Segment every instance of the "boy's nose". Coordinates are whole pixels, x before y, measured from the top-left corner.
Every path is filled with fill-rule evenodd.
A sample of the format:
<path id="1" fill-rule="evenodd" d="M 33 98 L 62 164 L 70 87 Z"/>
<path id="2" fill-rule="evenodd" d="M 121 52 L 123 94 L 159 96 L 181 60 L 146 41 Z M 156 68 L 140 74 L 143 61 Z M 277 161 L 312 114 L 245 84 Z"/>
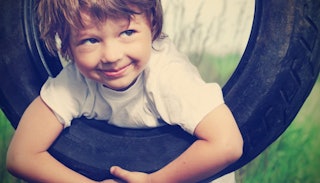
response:
<path id="1" fill-rule="evenodd" d="M 122 59 L 124 55 L 123 49 L 122 48 L 120 44 L 114 44 L 108 43 L 103 46 L 101 52 L 102 53 L 101 57 L 101 61 L 104 63 L 109 63 L 116 62 Z"/>

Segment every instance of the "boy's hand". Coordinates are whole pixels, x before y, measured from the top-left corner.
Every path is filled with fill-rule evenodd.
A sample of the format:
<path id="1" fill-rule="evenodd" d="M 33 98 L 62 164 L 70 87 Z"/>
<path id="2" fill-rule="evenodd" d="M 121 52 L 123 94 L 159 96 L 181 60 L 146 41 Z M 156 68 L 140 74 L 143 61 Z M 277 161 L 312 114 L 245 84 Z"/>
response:
<path id="1" fill-rule="evenodd" d="M 114 166 L 110 168 L 110 173 L 121 180 L 128 183 L 148 183 L 152 181 L 149 181 L 149 174 L 144 173 L 140 172 L 131 172 L 127 170 L 121 168 L 117 166 Z"/>
<path id="2" fill-rule="evenodd" d="M 125 183 L 123 181 L 111 179 L 106 179 L 108 180 L 104 180 L 98 183 Z"/>

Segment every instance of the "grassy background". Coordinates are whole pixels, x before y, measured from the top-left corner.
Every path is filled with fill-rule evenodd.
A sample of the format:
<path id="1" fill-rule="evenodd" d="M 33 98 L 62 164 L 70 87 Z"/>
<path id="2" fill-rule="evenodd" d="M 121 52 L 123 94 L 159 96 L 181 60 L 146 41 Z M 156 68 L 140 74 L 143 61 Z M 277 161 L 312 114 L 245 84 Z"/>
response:
<path id="1" fill-rule="evenodd" d="M 297 116 L 290 126 L 282 136 L 254 160 L 244 167 L 237 171 L 237 181 L 241 183 L 282 183 L 286 182 L 295 183 L 320 183 L 320 176 L 318 172 L 320 168 L 320 145 L 319 141 L 320 137 L 320 114 L 319 110 L 320 106 L 320 79 L 318 79 L 313 90 Z M 238 62 L 240 54 L 229 54 L 229 55 L 218 57 L 211 55 L 205 55 L 204 60 L 198 67 L 206 81 L 210 81 L 214 80 L 223 85 L 231 75 Z M 0 161 L 0 183 L 21 183 L 22 181 L 11 176 L 5 169 L 5 160 L 6 152 L 9 142 L 14 131 L 4 114 L 0 111 Z M 215 68 L 214 72 L 211 68 Z"/>

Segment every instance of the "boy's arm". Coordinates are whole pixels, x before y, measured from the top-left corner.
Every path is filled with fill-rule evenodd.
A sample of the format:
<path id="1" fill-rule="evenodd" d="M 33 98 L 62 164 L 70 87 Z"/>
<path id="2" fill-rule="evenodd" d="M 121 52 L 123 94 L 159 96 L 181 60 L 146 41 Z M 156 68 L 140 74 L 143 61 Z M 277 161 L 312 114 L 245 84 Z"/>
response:
<path id="1" fill-rule="evenodd" d="M 44 103 L 40 97 L 37 97 L 26 110 L 21 119 L 9 147 L 7 155 L 7 169 L 13 174 L 24 179 L 34 182 L 94 182 L 64 166 L 50 155 L 47 150 L 63 129 L 62 125 L 55 116 L 48 106 Z"/>
<path id="2" fill-rule="evenodd" d="M 194 134 L 198 139 L 183 153 L 176 159 L 160 170 L 149 175 L 145 175 L 137 172 L 130 172 L 114 166 L 111 171 L 114 175 L 128 182 L 142 182 L 141 179 L 146 182 L 197 182 L 206 178 L 207 178 L 220 171 L 228 165 L 240 158 L 242 154 L 243 140 L 237 125 L 228 107 L 224 104 L 222 104 L 207 115 L 199 124 L 196 128 Z"/>

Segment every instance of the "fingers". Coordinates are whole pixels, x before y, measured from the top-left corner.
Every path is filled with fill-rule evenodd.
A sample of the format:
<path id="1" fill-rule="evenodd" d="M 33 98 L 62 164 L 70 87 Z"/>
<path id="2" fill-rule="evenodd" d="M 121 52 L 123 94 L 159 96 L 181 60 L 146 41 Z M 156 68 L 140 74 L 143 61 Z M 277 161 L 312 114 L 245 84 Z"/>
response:
<path id="1" fill-rule="evenodd" d="M 118 180 L 109 179 L 107 180 L 102 181 L 99 183 L 124 183 L 122 181 Z"/>
<path id="2" fill-rule="evenodd" d="M 125 170 L 117 166 L 114 166 L 110 168 L 110 173 L 116 177 L 122 180 L 127 181 L 129 180 L 129 177 L 130 171 Z"/>
<path id="3" fill-rule="evenodd" d="M 117 166 L 114 166 L 110 168 L 110 173 L 119 179 L 128 183 L 141 183 L 150 182 L 148 174 L 141 172 L 132 172 L 121 168 Z"/>

